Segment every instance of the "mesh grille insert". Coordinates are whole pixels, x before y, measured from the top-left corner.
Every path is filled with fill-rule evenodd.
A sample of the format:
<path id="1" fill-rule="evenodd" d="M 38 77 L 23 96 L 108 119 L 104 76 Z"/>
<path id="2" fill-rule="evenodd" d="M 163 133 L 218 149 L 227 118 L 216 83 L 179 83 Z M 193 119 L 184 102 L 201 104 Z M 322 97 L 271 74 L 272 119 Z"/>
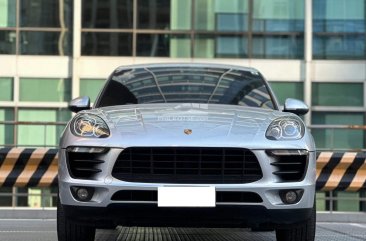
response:
<path id="1" fill-rule="evenodd" d="M 254 182 L 262 178 L 262 172 L 256 156 L 250 150 L 239 148 L 211 148 L 189 147 L 131 147 L 122 151 L 117 160 L 113 169 L 112 174 L 115 178 L 125 181 L 132 182 L 157 183 L 210 184 L 223 184 L 246 183 Z"/>

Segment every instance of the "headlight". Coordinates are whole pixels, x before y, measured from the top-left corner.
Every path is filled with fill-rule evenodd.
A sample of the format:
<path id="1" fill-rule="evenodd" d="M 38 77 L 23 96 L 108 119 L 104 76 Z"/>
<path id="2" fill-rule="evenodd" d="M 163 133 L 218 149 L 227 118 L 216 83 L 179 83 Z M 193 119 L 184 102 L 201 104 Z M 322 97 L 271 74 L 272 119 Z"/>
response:
<path id="1" fill-rule="evenodd" d="M 106 123 L 99 117 L 95 115 L 89 114 L 81 114 L 77 116 L 76 116 L 71 123 L 70 128 L 72 133 L 77 136 L 84 137 L 105 138 L 109 136 L 110 135 L 110 131 Z"/>
<path id="2" fill-rule="evenodd" d="M 295 117 L 281 117 L 276 119 L 271 123 L 266 132 L 266 138 L 272 140 L 295 140 L 299 139 L 303 137 L 305 131 L 305 127 L 301 120 Z"/>

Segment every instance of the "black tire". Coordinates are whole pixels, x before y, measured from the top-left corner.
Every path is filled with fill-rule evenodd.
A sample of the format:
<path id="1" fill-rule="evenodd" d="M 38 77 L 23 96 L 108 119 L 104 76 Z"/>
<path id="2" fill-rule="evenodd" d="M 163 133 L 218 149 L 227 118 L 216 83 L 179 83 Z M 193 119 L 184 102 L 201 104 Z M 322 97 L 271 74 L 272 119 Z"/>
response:
<path id="1" fill-rule="evenodd" d="M 313 241 L 315 240 L 316 220 L 316 213 L 315 200 L 314 202 L 314 206 L 312 210 L 311 216 L 307 221 L 302 224 L 293 227 L 288 229 L 276 229 L 276 240 L 279 241 Z"/>
<path id="2" fill-rule="evenodd" d="M 57 208 L 57 229 L 58 241 L 94 241 L 95 237 L 96 228 L 88 226 L 78 224 L 71 221 L 66 217 L 62 206 L 59 200 L 58 199 Z"/>

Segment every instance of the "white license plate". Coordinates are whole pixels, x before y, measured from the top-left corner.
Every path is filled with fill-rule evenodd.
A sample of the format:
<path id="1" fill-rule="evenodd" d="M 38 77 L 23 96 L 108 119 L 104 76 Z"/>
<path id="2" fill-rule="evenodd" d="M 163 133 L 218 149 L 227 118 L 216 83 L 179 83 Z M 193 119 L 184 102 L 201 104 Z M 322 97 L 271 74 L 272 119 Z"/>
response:
<path id="1" fill-rule="evenodd" d="M 158 187 L 158 206 L 161 207 L 215 207 L 216 203 L 216 198 L 215 187 Z"/>

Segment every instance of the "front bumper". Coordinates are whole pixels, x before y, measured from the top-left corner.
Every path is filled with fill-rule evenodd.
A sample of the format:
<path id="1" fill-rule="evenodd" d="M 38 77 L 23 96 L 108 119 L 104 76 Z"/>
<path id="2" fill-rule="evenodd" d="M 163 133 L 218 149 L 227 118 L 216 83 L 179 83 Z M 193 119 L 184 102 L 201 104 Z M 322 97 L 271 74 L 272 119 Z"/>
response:
<path id="1" fill-rule="evenodd" d="M 269 162 L 266 152 L 262 150 L 253 151 L 259 161 L 263 174 L 263 178 L 256 182 L 244 184 L 193 184 L 189 186 L 214 186 L 217 192 L 252 192 L 260 196 L 263 201 L 259 203 L 216 203 L 216 208 L 158 208 L 156 201 L 141 202 L 131 201 L 113 201 L 112 196 L 117 192 L 123 190 L 144 190 L 157 191 L 158 187 L 175 186 L 188 186 L 187 184 L 149 183 L 124 182 L 111 177 L 114 161 L 107 161 L 101 171 L 94 180 L 84 180 L 72 178 L 69 173 L 66 161 L 66 152 L 63 148 L 59 153 L 59 192 L 61 204 L 65 207 L 66 214 L 76 220 L 83 222 L 109 223 L 116 224 L 145 224 L 151 226 L 160 226 L 165 223 L 169 223 L 172 227 L 176 222 L 182 227 L 187 219 L 192 227 L 204 223 L 206 227 L 211 221 L 222 225 L 227 222 L 229 226 L 252 226 L 259 223 L 283 224 L 300 222 L 307 218 L 313 206 L 315 193 L 315 152 L 309 152 L 309 158 L 305 178 L 299 182 L 279 182 L 273 174 L 274 168 Z M 87 202 L 79 202 L 72 196 L 71 187 L 92 187 L 95 191 L 91 200 Z M 287 205 L 282 201 L 279 194 L 281 190 L 303 190 L 303 196 L 296 204 Z M 115 160 L 123 149 L 111 148 L 107 155 L 107 160 Z M 193 224 L 196 219 L 197 225 Z"/>
<path id="2" fill-rule="evenodd" d="M 241 227 L 264 228 L 273 228 L 280 227 L 284 225 L 292 225 L 301 224 L 311 216 L 312 209 L 269 210 L 262 206 L 230 205 L 219 205 L 214 208 L 160 208 L 153 204 L 111 204 L 106 207 L 101 208 L 97 207 L 79 207 L 64 205 L 63 208 L 67 217 L 75 222 L 100 228 L 110 228 L 118 225 L 131 226 L 170 227 L 203 227 L 228 228 Z"/>

